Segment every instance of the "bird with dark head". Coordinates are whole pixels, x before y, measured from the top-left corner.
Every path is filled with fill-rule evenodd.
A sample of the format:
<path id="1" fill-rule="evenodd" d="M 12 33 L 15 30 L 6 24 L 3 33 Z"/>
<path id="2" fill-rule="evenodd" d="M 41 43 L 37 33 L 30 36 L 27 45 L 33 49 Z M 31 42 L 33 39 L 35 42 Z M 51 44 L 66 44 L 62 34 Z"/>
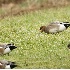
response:
<path id="1" fill-rule="evenodd" d="M 15 64 L 17 63 L 9 61 L 5 60 L 0 60 L 0 69 L 12 69 L 18 66 Z"/>
<path id="2" fill-rule="evenodd" d="M 67 29 L 70 25 L 70 23 L 68 22 L 53 22 L 51 23 L 47 26 L 41 26 L 40 29 L 41 32 L 44 32 L 49 34 L 50 33 L 58 33 Z"/>
<path id="3" fill-rule="evenodd" d="M 40 28 L 41 32 L 45 31 L 46 29 L 45 30 L 46 26 L 41 26 Z"/>
<path id="4" fill-rule="evenodd" d="M 17 48 L 17 47 L 12 44 L 7 44 L 3 45 L 5 44 L 2 45 L 1 43 L 0 48 L 0 53 L 1 55 L 6 54 L 10 55 L 8 54 L 13 50 Z"/>

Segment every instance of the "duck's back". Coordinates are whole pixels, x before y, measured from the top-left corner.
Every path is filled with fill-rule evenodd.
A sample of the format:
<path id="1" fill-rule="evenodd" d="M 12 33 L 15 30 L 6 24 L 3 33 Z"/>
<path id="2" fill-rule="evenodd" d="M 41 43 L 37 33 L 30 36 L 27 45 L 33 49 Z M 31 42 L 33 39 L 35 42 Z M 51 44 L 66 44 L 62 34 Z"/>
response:
<path id="1" fill-rule="evenodd" d="M 59 25 L 58 27 L 57 24 L 51 24 L 49 25 L 45 28 L 45 32 L 50 33 L 54 33 L 58 32 Z"/>

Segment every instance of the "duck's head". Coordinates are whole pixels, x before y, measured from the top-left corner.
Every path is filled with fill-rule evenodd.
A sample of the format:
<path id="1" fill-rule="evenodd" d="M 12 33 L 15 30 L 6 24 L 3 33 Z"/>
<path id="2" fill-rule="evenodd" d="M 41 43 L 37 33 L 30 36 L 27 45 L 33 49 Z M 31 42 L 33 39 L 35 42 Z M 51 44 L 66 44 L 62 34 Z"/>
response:
<path id="1" fill-rule="evenodd" d="M 45 31 L 46 26 L 41 26 L 40 29 L 41 32 Z"/>

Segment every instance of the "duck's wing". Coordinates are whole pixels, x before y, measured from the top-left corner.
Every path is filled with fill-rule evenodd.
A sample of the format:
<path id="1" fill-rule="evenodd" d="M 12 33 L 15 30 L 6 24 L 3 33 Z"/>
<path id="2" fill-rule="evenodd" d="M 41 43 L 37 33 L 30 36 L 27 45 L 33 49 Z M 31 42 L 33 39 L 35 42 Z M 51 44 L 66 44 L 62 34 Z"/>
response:
<path id="1" fill-rule="evenodd" d="M 0 43 L 0 47 L 6 48 L 6 47 L 10 45 L 14 45 L 14 43 Z"/>
<path id="2" fill-rule="evenodd" d="M 4 64 L 8 64 L 8 61 L 6 60 L 0 60 L 0 63 Z"/>

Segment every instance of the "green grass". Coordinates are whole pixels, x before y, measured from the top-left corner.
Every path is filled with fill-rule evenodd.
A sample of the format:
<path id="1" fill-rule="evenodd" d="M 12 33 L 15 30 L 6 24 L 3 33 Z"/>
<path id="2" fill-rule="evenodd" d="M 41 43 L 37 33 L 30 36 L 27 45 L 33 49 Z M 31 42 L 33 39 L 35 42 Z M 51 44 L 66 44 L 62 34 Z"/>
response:
<path id="1" fill-rule="evenodd" d="M 56 34 L 47 34 L 43 32 L 44 33 L 40 33 L 40 30 L 39 29 L 41 25 L 48 25 L 50 21 L 51 22 L 56 20 L 63 21 L 70 21 L 70 7 L 66 7 L 64 8 L 52 9 L 54 8 L 49 9 L 41 10 L 33 12 L 23 15 L 18 16 L 8 17 L 2 20 L 0 20 L 0 42 L 6 42 L 11 43 L 9 42 L 14 42 L 15 44 L 18 48 L 14 50 L 10 53 L 10 56 L 6 55 L 2 56 L 0 56 L 0 59 L 4 59 L 9 60 L 16 61 L 16 63 L 20 66 L 16 67 L 16 69 L 20 69 L 24 68 L 22 69 L 30 68 L 28 69 L 33 68 L 31 69 L 38 68 L 61 68 L 66 69 L 70 68 L 70 51 L 67 47 L 67 46 L 70 41 L 70 28 L 69 28 L 66 30 L 55 35 Z"/>

